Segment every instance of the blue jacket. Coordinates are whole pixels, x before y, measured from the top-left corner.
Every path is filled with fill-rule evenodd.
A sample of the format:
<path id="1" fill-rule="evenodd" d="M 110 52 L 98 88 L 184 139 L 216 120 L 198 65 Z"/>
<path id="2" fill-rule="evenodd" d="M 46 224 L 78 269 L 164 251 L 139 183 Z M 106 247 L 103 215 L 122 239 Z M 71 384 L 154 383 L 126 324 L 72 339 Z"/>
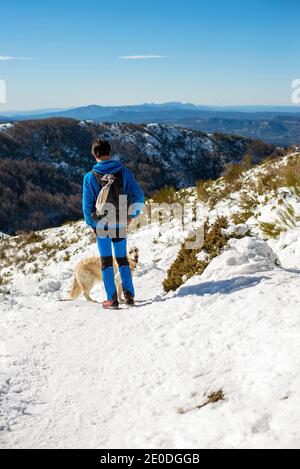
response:
<path id="1" fill-rule="evenodd" d="M 135 179 L 133 173 L 120 162 L 113 160 L 107 160 L 96 164 L 93 168 L 93 171 L 103 175 L 104 174 L 113 174 L 123 170 L 123 187 L 124 193 L 129 196 L 130 204 L 134 204 L 133 211 L 129 213 L 133 218 L 137 217 L 142 211 L 144 204 L 144 194 L 141 188 Z M 85 175 L 83 183 L 83 210 L 84 218 L 87 224 L 88 225 L 94 228 L 98 225 L 92 218 L 92 216 L 95 211 L 95 205 L 100 191 L 100 187 L 95 177 L 91 171 Z"/>

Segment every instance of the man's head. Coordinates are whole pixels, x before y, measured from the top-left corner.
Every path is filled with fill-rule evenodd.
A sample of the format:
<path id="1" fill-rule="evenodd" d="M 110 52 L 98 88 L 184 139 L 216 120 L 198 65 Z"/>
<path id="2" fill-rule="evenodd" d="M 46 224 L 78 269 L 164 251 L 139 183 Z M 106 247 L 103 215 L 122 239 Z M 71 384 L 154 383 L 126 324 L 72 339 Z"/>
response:
<path id="1" fill-rule="evenodd" d="M 93 155 L 97 161 L 102 161 L 110 159 L 112 151 L 110 143 L 107 141 L 102 141 L 100 138 L 93 143 L 92 152 Z"/>

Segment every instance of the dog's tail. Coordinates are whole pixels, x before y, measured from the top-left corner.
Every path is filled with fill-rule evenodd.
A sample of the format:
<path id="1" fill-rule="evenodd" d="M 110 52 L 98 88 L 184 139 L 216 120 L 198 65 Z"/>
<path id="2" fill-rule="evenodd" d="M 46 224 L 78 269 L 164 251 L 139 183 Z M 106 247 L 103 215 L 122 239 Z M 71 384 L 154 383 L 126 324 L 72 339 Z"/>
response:
<path id="1" fill-rule="evenodd" d="M 82 289 L 81 288 L 76 277 L 76 273 L 73 278 L 72 284 L 70 292 L 70 297 L 72 300 L 76 300 L 79 296 L 80 294 Z"/>

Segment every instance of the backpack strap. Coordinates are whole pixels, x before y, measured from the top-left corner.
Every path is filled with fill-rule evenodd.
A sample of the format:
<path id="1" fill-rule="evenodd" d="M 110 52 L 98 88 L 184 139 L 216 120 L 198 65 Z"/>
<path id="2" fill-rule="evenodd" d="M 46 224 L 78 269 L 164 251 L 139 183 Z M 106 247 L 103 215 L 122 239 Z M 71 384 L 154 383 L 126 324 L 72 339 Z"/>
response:
<path id="1" fill-rule="evenodd" d="M 92 171 L 92 173 L 94 176 L 96 180 L 100 186 L 101 188 L 103 184 L 102 185 L 102 181 L 103 175 L 102 175 L 95 171 Z"/>

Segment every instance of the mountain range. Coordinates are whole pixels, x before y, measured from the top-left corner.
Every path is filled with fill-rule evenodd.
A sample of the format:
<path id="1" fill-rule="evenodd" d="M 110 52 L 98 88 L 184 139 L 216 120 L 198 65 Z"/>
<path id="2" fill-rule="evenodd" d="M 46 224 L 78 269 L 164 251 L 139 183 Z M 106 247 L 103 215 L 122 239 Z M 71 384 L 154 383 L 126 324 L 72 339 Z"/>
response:
<path id="1" fill-rule="evenodd" d="M 0 116 L 0 122 L 10 122 L 22 120 L 43 119 L 56 117 L 71 118 L 79 120 L 91 120 L 96 122 L 145 124 L 153 122 L 174 124 L 180 126 L 208 132 L 224 132 L 262 140 L 269 143 L 282 146 L 289 146 L 295 144 L 300 144 L 300 106 L 230 106 L 226 107 L 208 106 L 198 106 L 188 103 L 173 102 L 161 104 L 148 104 L 125 106 L 107 106 L 91 105 L 61 110 L 61 109 L 18 112 L 11 112 L 6 115 Z"/>

